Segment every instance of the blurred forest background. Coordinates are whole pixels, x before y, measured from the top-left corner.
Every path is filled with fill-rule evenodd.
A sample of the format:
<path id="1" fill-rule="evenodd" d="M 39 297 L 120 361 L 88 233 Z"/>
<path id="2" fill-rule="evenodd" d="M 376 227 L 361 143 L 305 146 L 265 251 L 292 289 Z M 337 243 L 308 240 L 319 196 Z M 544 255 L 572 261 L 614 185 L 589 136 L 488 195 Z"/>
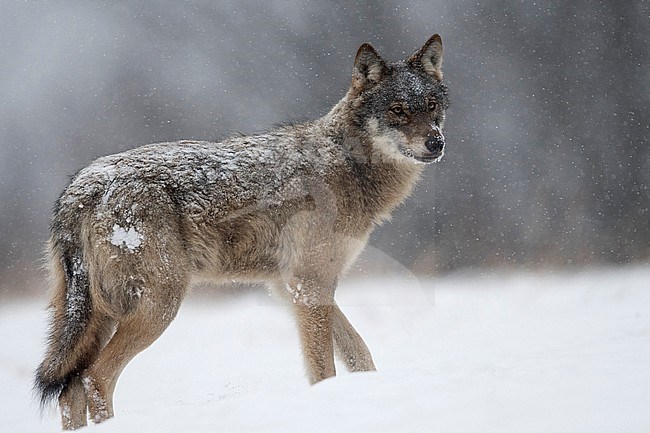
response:
<path id="1" fill-rule="evenodd" d="M 443 162 L 429 168 L 414 194 L 372 238 L 371 245 L 421 276 L 468 268 L 541 268 L 649 261 L 650 255 L 650 146 L 649 10 L 647 1 L 554 0 L 541 2 L 498 0 L 273 1 L 142 1 L 113 0 L 109 2 L 2 0 L 0 10 L 0 295 L 44 291 L 43 275 L 39 270 L 52 205 L 71 175 L 97 157 L 147 143 L 180 139 L 220 139 L 237 132 L 258 133 L 278 122 L 322 116 L 344 94 L 350 80 L 353 58 L 360 43 L 371 42 L 387 59 L 400 60 L 422 45 L 432 33 L 441 33 L 445 47 L 444 71 L 453 98 L 446 122 L 447 152 Z"/>

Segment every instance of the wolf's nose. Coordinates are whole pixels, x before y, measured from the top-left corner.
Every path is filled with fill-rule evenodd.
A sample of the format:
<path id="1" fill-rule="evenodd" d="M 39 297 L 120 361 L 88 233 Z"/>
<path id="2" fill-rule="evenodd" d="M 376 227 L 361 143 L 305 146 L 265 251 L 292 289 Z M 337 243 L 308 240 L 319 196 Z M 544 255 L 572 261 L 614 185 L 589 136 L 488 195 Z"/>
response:
<path id="1" fill-rule="evenodd" d="M 443 138 L 439 135 L 437 135 L 428 137 L 425 143 L 427 150 L 433 154 L 438 154 L 442 152 L 444 148 L 445 143 Z"/>

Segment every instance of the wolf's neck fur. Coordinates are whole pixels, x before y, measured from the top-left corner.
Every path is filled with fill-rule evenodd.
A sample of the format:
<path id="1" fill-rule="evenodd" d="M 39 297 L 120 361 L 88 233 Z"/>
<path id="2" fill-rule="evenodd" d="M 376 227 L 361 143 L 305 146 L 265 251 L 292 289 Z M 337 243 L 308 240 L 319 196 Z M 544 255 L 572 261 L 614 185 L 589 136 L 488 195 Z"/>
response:
<path id="1" fill-rule="evenodd" d="M 365 126 L 359 123 L 358 119 L 354 119 L 355 107 L 355 96 L 349 91 L 328 113 L 314 123 L 314 128 L 318 128 L 335 143 L 341 147 L 352 167 L 354 176 L 363 176 L 367 182 L 357 182 L 359 190 L 365 209 L 372 217 L 374 223 L 379 223 L 390 217 L 390 213 L 410 194 L 422 171 L 423 165 L 406 159 L 400 160 L 383 154 L 373 146 L 372 139 L 365 130 Z"/>

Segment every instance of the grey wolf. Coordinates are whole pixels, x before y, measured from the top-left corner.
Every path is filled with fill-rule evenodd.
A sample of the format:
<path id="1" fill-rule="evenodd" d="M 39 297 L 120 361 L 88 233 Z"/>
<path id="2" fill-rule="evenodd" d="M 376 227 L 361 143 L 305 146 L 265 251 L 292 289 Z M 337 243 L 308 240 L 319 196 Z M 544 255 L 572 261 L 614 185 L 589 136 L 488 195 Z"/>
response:
<path id="1" fill-rule="evenodd" d="M 426 164 L 440 160 L 444 151 L 443 123 L 449 96 L 440 71 L 443 49 L 440 36 L 434 35 L 417 52 L 399 62 L 385 61 L 369 43 L 360 46 L 354 62 L 351 85 L 343 98 L 324 117 L 304 123 L 278 127 L 264 134 L 231 138 L 219 143 L 192 141 L 152 144 L 97 159 L 78 173 L 55 203 L 48 249 L 51 284 L 51 324 L 44 358 L 35 375 L 35 388 L 43 405 L 58 398 L 64 430 L 85 426 L 88 418 L 99 423 L 113 416 L 113 392 L 119 375 L 131 359 L 157 339 L 174 318 L 189 285 L 196 280 L 221 280 L 264 281 L 293 307 L 310 384 L 335 375 L 335 353 L 351 372 L 376 369 L 367 346 L 333 299 L 338 280 L 362 250 L 373 228 L 388 218 L 392 210 L 408 196 Z"/>

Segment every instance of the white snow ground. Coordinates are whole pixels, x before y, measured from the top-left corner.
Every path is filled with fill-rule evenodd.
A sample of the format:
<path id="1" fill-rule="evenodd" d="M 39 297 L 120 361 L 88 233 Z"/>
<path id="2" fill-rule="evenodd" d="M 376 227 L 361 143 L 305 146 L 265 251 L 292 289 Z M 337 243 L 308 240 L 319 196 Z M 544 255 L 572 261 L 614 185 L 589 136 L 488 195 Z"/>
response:
<path id="1" fill-rule="evenodd" d="M 589 432 L 650 432 L 650 267 L 630 267 L 565 274 L 494 274 L 486 276 L 457 276 L 422 282 L 408 276 L 343 283 L 337 293 L 338 302 L 371 347 L 379 372 L 348 375 L 339 365 L 339 376 L 311 387 L 306 384 L 297 339 L 289 312 L 260 292 L 220 301 L 191 295 L 166 333 L 129 365 L 120 379 L 115 397 L 116 418 L 85 431 L 133 433 L 158 432 L 482 432 Z M 58 416 L 53 410 L 40 418 L 31 395 L 31 372 L 38 363 L 45 331 L 44 300 L 0 305 L 0 431 L 7 433 L 58 432 Z"/>

